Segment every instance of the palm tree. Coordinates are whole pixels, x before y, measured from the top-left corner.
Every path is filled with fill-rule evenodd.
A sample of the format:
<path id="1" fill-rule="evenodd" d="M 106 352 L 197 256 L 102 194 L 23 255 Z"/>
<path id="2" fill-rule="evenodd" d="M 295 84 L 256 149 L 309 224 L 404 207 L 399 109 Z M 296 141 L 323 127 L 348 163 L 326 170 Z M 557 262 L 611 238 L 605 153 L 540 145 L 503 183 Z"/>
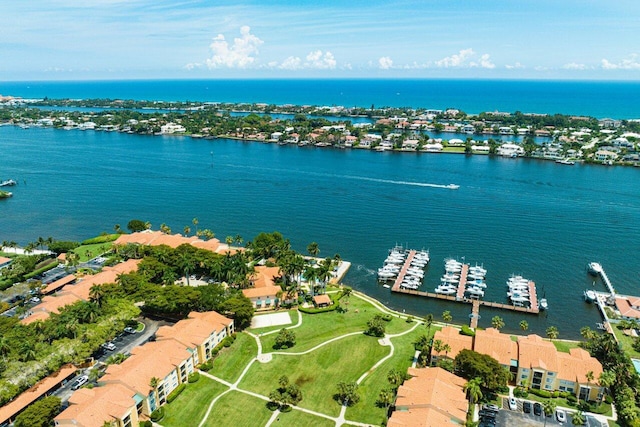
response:
<path id="1" fill-rule="evenodd" d="M 543 410 L 545 415 L 545 421 L 544 425 L 546 426 L 546 418 L 552 415 L 554 412 L 556 408 L 556 402 L 550 399 L 547 399 L 543 404 Z"/>
<path id="2" fill-rule="evenodd" d="M 453 319 L 451 314 L 450 311 L 447 310 L 442 313 L 442 317 L 446 324 L 447 324 L 453 320 L 451 319 Z"/>
<path id="3" fill-rule="evenodd" d="M 482 378 L 477 377 L 465 383 L 464 390 L 467 394 L 468 398 L 472 404 L 477 403 L 483 396 L 481 388 Z"/>
<path id="4" fill-rule="evenodd" d="M 432 346 L 433 352 L 434 350 L 439 358 L 439 354 L 444 350 L 444 343 L 440 340 L 438 339 L 433 342 Z"/>
<path id="5" fill-rule="evenodd" d="M 182 252 L 179 256 L 179 260 L 178 262 L 179 266 L 182 270 L 186 278 L 187 284 L 190 287 L 189 276 L 191 272 L 192 272 L 196 265 L 195 261 L 191 255 L 186 252 Z"/>
<path id="6" fill-rule="evenodd" d="M 226 236 L 225 241 L 230 250 L 232 244 L 234 240 L 232 236 L 228 235 L 230 236 Z"/>
<path id="7" fill-rule="evenodd" d="M 495 329 L 499 330 L 505 326 L 505 323 L 503 319 L 499 316 L 494 316 L 492 319 L 492 325 Z"/>
<path id="8" fill-rule="evenodd" d="M 430 335 L 430 330 L 432 326 L 434 319 L 434 318 L 433 314 L 429 313 L 425 318 L 425 325 L 427 329 L 427 337 L 431 336 Z"/>
<path id="9" fill-rule="evenodd" d="M 187 236 L 188 236 L 191 231 L 191 228 L 189 226 L 185 226 L 183 230 L 186 237 Z"/>
<path id="10" fill-rule="evenodd" d="M 156 398 L 157 400 L 157 389 L 159 385 L 160 381 L 160 379 L 156 377 L 152 377 L 150 380 L 149 386 L 152 388 L 155 400 Z"/>
<path id="11" fill-rule="evenodd" d="M 312 242 L 307 246 L 307 250 L 310 255 L 314 257 L 316 257 L 319 253 L 320 251 L 317 243 L 316 242 Z"/>
<path id="12" fill-rule="evenodd" d="M 559 332 L 556 326 L 551 326 L 546 329 L 546 333 L 547 337 L 551 340 L 557 339 L 559 335 Z"/>
<path id="13" fill-rule="evenodd" d="M 606 370 L 604 370 L 600 375 L 598 381 L 600 385 L 606 389 L 608 389 L 615 383 L 616 379 L 616 375 L 614 371 Z M 600 403 L 601 404 L 602 403 L 602 399 L 601 398 Z"/>
<path id="14" fill-rule="evenodd" d="M 96 303 L 100 308 L 102 305 L 103 299 L 106 295 L 105 291 L 101 285 L 94 285 L 90 288 L 89 299 L 90 301 Z"/>
<path id="15" fill-rule="evenodd" d="M 240 234 L 236 234 L 234 237 L 234 242 L 239 245 L 241 245 L 243 243 L 243 239 L 241 235 Z"/>
<path id="16" fill-rule="evenodd" d="M 310 291 L 312 296 L 316 293 L 314 289 L 316 281 L 318 278 L 318 271 L 314 266 L 308 265 L 305 269 L 303 273 L 304 278 L 306 279 L 309 284 Z"/>
<path id="17" fill-rule="evenodd" d="M 192 219 L 192 223 L 196 229 L 196 234 L 197 234 L 199 230 L 198 231 L 198 227 L 199 221 L 197 217 L 195 217 Z"/>
<path id="18" fill-rule="evenodd" d="M 520 327 L 523 332 L 528 330 L 529 326 L 527 321 L 526 320 L 522 320 L 519 325 L 520 325 Z"/>
<path id="19" fill-rule="evenodd" d="M 451 351 L 451 346 L 447 343 L 443 345 L 443 351 L 445 351 L 445 357 L 448 357 L 448 352 Z"/>
<path id="20" fill-rule="evenodd" d="M 78 319 L 74 318 L 67 322 L 66 328 L 73 333 L 73 338 L 76 339 L 77 337 L 77 332 L 79 325 Z"/>
<path id="21" fill-rule="evenodd" d="M 580 426 L 585 425 L 585 417 L 583 412 L 582 411 L 578 411 L 572 415 L 572 424 Z"/>

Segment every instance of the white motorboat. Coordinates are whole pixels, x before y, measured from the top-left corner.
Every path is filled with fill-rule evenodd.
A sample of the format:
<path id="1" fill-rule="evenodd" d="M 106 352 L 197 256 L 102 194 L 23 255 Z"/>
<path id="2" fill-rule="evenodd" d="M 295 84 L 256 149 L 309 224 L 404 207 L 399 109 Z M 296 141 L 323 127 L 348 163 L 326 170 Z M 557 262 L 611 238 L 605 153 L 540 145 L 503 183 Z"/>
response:
<path id="1" fill-rule="evenodd" d="M 554 162 L 560 164 L 565 165 L 575 165 L 575 161 L 573 161 L 567 158 L 563 159 L 559 159 Z"/>
<path id="2" fill-rule="evenodd" d="M 414 267 L 410 267 L 407 269 L 407 273 L 412 274 L 423 276 L 425 275 L 424 270 Z"/>
<path id="3" fill-rule="evenodd" d="M 481 279 L 474 279 L 476 280 L 468 281 L 467 280 L 466 285 L 469 286 L 474 286 L 480 288 L 486 288 L 487 286 L 486 282 L 485 282 Z"/>
<path id="4" fill-rule="evenodd" d="M 385 259 L 385 263 L 388 264 L 402 264 L 406 261 L 402 258 L 390 257 L 388 257 Z"/>
<path id="5" fill-rule="evenodd" d="M 460 273 L 462 269 L 460 268 L 462 267 L 451 267 L 449 266 L 445 268 L 446 273 Z"/>
<path id="6" fill-rule="evenodd" d="M 424 269 L 427 265 L 427 263 L 414 260 L 412 260 L 411 265 L 412 266 Z"/>
<path id="7" fill-rule="evenodd" d="M 469 273 L 467 276 L 468 278 L 473 279 L 477 279 L 481 280 L 485 278 L 485 276 L 484 274 L 476 273 Z"/>
<path id="8" fill-rule="evenodd" d="M 440 285 L 435 289 L 435 293 L 446 295 L 451 295 L 456 293 L 457 291 L 456 287 L 446 286 Z"/>
<path id="9" fill-rule="evenodd" d="M 427 251 L 421 250 L 423 251 L 419 251 L 414 255 L 414 259 L 417 259 L 428 262 L 430 261 L 430 257 L 428 249 Z"/>
<path id="10" fill-rule="evenodd" d="M 484 296 L 484 290 L 481 290 L 483 289 L 476 287 L 472 286 L 466 288 L 465 292 L 476 296 Z"/>
<path id="11" fill-rule="evenodd" d="M 459 277 L 458 275 L 450 274 L 445 274 L 445 275 L 441 277 L 441 282 L 456 283 L 460 282 L 459 281 Z"/>
<path id="12" fill-rule="evenodd" d="M 591 302 L 595 302 L 597 299 L 597 295 L 595 292 L 595 291 L 589 289 L 584 291 L 584 297 L 585 301 L 591 303 Z"/>
<path id="13" fill-rule="evenodd" d="M 529 297 L 527 296 L 523 296 L 516 293 L 509 296 L 510 300 L 514 302 L 520 302 L 524 303 L 525 302 L 529 302 Z"/>
<path id="14" fill-rule="evenodd" d="M 378 274 L 378 278 L 381 279 L 392 279 L 396 277 L 396 273 L 391 272 L 387 271 L 379 271 Z"/>
<path id="15" fill-rule="evenodd" d="M 419 287 L 419 285 L 406 283 L 403 283 L 399 286 L 402 288 L 414 290 L 417 290 Z"/>
<path id="16" fill-rule="evenodd" d="M 548 308 L 548 303 L 546 298 L 542 298 L 539 302 L 539 309 L 542 310 L 547 310 Z"/>
<path id="17" fill-rule="evenodd" d="M 516 290 L 512 291 L 506 293 L 509 297 L 514 296 L 520 296 L 530 298 L 530 296 L 529 292 L 520 290 Z"/>
<path id="18" fill-rule="evenodd" d="M 472 273 L 477 273 L 481 274 L 486 275 L 487 271 L 486 269 L 485 269 L 481 266 L 476 265 L 474 266 L 470 266 L 469 268 L 469 272 Z"/>

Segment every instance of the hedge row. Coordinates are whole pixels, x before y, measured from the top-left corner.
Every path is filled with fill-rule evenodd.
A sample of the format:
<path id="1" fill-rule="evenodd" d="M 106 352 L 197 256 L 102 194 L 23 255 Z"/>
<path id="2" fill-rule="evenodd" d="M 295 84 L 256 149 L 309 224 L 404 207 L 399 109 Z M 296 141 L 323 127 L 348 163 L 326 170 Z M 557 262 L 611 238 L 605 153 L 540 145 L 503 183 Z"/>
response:
<path id="1" fill-rule="evenodd" d="M 82 241 L 82 245 L 85 245 L 98 244 L 111 242 L 117 240 L 120 235 L 121 234 L 104 234 L 106 235 L 102 235 Z"/>
<path id="2" fill-rule="evenodd" d="M 184 384 L 181 384 L 175 389 L 167 396 L 167 403 L 170 403 L 178 397 L 186 387 L 186 384 L 182 383 Z"/>
<path id="3" fill-rule="evenodd" d="M 32 272 L 24 275 L 24 279 L 26 280 L 32 278 L 41 274 L 56 267 L 58 264 L 57 260 L 52 260 L 52 262 L 44 267 L 43 267 Z"/>
<path id="4" fill-rule="evenodd" d="M 197 382 L 200 378 L 200 376 L 199 372 L 192 372 L 188 377 L 188 381 L 189 383 L 193 383 Z"/>
<path id="5" fill-rule="evenodd" d="M 162 420 L 162 419 L 164 416 L 164 407 L 160 406 L 162 407 L 159 407 L 150 414 L 150 417 L 152 421 L 156 422 Z"/>

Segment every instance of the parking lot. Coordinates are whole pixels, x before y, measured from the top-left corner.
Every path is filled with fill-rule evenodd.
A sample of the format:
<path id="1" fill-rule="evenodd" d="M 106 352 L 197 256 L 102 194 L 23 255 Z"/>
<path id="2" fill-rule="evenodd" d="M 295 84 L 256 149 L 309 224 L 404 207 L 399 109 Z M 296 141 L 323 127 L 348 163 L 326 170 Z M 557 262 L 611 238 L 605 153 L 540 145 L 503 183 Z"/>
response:
<path id="1" fill-rule="evenodd" d="M 509 427 L 513 426 L 524 427 L 533 427 L 544 426 L 546 417 L 546 426 L 558 426 L 562 425 L 567 426 L 572 426 L 572 419 L 571 412 L 566 411 L 566 422 L 560 424 L 557 420 L 555 414 L 545 417 L 544 412 L 540 415 L 535 415 L 533 410 L 529 413 L 523 412 L 523 399 L 517 399 L 517 410 L 509 410 L 508 402 L 508 398 L 503 398 L 502 408 L 498 413 L 495 419 L 496 420 L 495 427 Z M 608 423 L 603 423 L 596 418 L 590 415 L 585 416 L 586 422 L 585 427 L 606 427 Z M 491 424 L 481 424 L 479 426 L 493 427 Z M 534 401 L 530 401 L 533 406 Z"/>

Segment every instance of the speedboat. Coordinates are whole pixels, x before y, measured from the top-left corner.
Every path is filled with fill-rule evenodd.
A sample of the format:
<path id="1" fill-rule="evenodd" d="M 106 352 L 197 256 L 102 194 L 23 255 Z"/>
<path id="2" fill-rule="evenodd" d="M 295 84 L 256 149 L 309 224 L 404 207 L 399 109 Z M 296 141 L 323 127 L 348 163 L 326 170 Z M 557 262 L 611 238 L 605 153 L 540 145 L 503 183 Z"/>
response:
<path id="1" fill-rule="evenodd" d="M 474 273 L 469 273 L 467 276 L 468 278 L 473 279 L 477 279 L 481 280 L 484 279 L 485 275 L 484 274 Z"/>
<path id="2" fill-rule="evenodd" d="M 402 288 L 414 290 L 417 290 L 419 287 L 419 285 L 415 284 L 405 283 L 403 283 L 399 286 Z"/>
<path id="3" fill-rule="evenodd" d="M 575 162 L 568 159 L 561 159 L 557 160 L 556 159 L 555 163 L 566 165 L 575 165 Z"/>
<path id="4" fill-rule="evenodd" d="M 378 278 L 381 279 L 391 279 L 396 277 L 396 273 L 395 273 L 388 271 L 378 271 Z"/>
<path id="5" fill-rule="evenodd" d="M 416 252 L 415 256 L 414 254 L 414 259 L 419 259 L 417 260 L 425 261 L 428 263 L 430 260 L 429 251 L 427 250 L 428 251 L 421 250 L 423 251 Z"/>
<path id="6" fill-rule="evenodd" d="M 445 270 L 447 273 L 460 273 L 462 269 L 461 267 L 455 266 L 447 266 L 446 265 Z"/>
<path id="7" fill-rule="evenodd" d="M 540 310 L 544 310 L 548 309 L 548 305 L 547 300 L 546 298 L 541 298 L 539 302 L 539 308 Z"/>
<path id="8" fill-rule="evenodd" d="M 11 179 L 3 181 L 0 183 L 0 187 L 9 186 L 13 186 L 17 184 L 17 183 L 15 180 Z"/>
<path id="9" fill-rule="evenodd" d="M 584 291 L 584 295 L 585 301 L 590 303 L 596 301 L 597 297 L 597 295 L 595 292 L 595 291 L 589 289 Z"/>
<path id="10" fill-rule="evenodd" d="M 454 259 L 445 259 L 445 265 L 453 265 L 462 266 L 462 262 L 460 262 Z"/>
<path id="11" fill-rule="evenodd" d="M 427 263 L 428 262 L 424 262 L 420 261 L 414 259 L 414 260 L 411 261 L 411 266 L 413 266 L 417 267 L 422 268 L 426 267 Z"/>

